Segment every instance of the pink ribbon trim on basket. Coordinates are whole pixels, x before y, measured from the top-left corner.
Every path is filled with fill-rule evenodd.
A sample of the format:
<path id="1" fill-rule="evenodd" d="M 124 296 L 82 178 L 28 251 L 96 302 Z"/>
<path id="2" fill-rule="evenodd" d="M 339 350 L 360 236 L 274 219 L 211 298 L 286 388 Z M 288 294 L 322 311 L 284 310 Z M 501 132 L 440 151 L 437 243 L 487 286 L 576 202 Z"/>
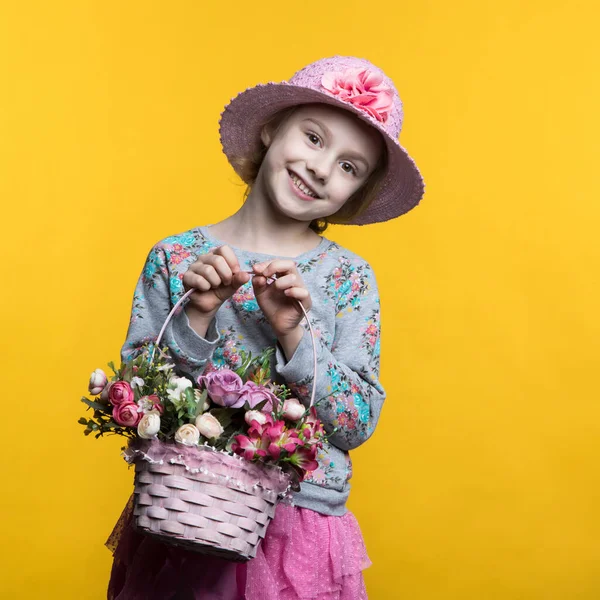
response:
<path id="1" fill-rule="evenodd" d="M 317 369 L 318 360 L 316 342 L 316 337 L 306 309 L 301 302 L 297 300 L 297 302 L 303 313 L 310 332 L 313 351 L 313 381 L 311 397 L 309 407 L 313 407 L 314 403 L 316 391 Z M 166 329 L 173 315 L 186 299 L 196 290 L 192 288 L 185 293 L 177 302 L 173 307 L 166 318 L 164 323 L 159 333 L 152 353 L 149 361 L 152 362 L 154 355 L 154 350 L 158 347 Z M 251 271 L 245 271 L 251 275 L 255 275 L 257 274 Z M 273 282 L 275 278 L 271 277 L 266 280 Z"/>
<path id="2" fill-rule="evenodd" d="M 259 487 L 275 496 L 285 496 L 291 488 L 289 476 L 276 466 L 272 465 L 252 463 L 237 455 L 232 455 L 226 452 L 217 450 L 210 446 L 187 446 L 176 442 L 167 443 L 156 440 L 145 440 L 139 439 L 126 448 L 122 454 L 126 462 L 133 463 L 137 460 L 142 460 L 154 464 L 177 464 L 185 467 L 186 471 L 207 475 L 217 483 L 229 484 L 251 494 Z"/>

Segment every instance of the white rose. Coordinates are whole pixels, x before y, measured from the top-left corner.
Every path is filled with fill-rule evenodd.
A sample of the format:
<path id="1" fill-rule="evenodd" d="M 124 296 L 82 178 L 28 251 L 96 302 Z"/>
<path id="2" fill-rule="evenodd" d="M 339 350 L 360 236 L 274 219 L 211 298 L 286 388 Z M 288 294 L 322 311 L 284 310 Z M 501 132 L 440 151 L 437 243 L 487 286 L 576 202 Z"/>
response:
<path id="1" fill-rule="evenodd" d="M 252 421 L 257 421 L 260 425 L 265 424 L 267 420 L 267 416 L 263 412 L 255 410 L 248 410 L 244 416 L 245 420 L 248 425 L 252 425 Z"/>
<path id="2" fill-rule="evenodd" d="M 107 384 L 108 380 L 106 375 L 102 369 L 96 369 L 91 375 L 89 380 L 88 389 L 91 395 L 99 395 L 103 391 Z"/>
<path id="3" fill-rule="evenodd" d="M 294 398 L 290 398 L 284 401 L 283 410 L 283 417 L 293 421 L 297 421 L 305 414 L 306 408 L 300 403 L 298 399 Z"/>
<path id="4" fill-rule="evenodd" d="M 222 434 L 224 430 L 219 421 L 214 416 L 209 413 L 205 413 L 197 416 L 195 423 L 198 430 L 203 436 L 210 439 L 217 438 Z"/>
<path id="5" fill-rule="evenodd" d="M 188 445 L 198 445 L 200 433 L 194 424 L 184 424 L 179 428 L 175 434 L 175 441 Z"/>
<path id="6" fill-rule="evenodd" d="M 171 377 L 169 381 L 167 392 L 168 399 L 179 408 L 182 402 L 182 394 L 185 389 L 193 387 L 192 381 L 184 377 Z"/>
<path id="7" fill-rule="evenodd" d="M 210 407 L 210 402 L 207 395 L 205 395 L 205 398 L 203 403 L 199 410 L 203 412 L 207 411 Z M 203 393 L 204 392 L 200 390 L 195 388 L 194 393 L 196 401 L 199 405 Z"/>
<path id="8" fill-rule="evenodd" d="M 158 411 L 150 411 L 143 416 L 137 427 L 137 431 L 139 436 L 144 439 L 152 439 L 156 437 L 160 429 L 160 415 Z"/>

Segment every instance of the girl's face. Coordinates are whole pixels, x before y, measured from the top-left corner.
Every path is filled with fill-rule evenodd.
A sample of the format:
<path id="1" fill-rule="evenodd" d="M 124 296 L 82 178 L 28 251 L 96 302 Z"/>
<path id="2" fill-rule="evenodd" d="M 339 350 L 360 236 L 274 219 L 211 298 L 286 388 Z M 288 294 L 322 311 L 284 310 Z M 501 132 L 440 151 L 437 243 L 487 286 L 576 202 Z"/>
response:
<path id="1" fill-rule="evenodd" d="M 298 107 L 280 128 L 274 138 L 270 140 L 266 129 L 262 133 L 262 139 L 268 149 L 260 169 L 257 182 L 276 210 L 293 219 L 309 222 L 336 213 L 344 204 L 366 181 L 375 168 L 383 150 L 383 140 L 377 131 L 348 112 L 328 105 L 315 104 Z"/>

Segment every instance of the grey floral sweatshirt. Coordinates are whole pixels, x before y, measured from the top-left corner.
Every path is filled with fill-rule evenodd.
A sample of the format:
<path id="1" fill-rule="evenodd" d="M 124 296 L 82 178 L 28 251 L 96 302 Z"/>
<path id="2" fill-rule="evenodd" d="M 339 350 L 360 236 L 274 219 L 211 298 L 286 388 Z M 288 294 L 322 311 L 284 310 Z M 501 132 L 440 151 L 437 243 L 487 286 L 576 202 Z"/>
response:
<path id="1" fill-rule="evenodd" d="M 345 504 L 349 494 L 352 466 L 348 452 L 365 442 L 375 430 L 385 396 L 379 379 L 380 335 L 380 307 L 377 285 L 373 271 L 366 260 L 323 237 L 318 247 L 294 258 L 314 303 L 309 315 L 317 339 L 318 363 L 316 386 L 317 411 L 327 432 L 336 430 L 317 457 L 319 468 L 308 473 L 299 491 L 293 495 L 292 504 L 329 515 L 343 515 L 346 511 Z M 298 398 L 308 405 L 313 383 L 313 348 L 308 327 L 304 321 L 305 334 L 291 360 L 287 361 L 267 320 L 262 314 L 253 294 L 252 283 L 248 282 L 222 305 L 204 337 L 200 337 L 190 326 L 184 310 L 173 316 L 162 342 L 168 346 L 179 371 L 195 378 L 207 368 L 238 368 L 242 349 L 256 355 L 269 346 L 275 347 L 272 363 L 272 379 L 287 384 Z M 121 353 L 123 359 L 132 358 L 144 343 L 155 340 L 168 313 L 184 292 L 182 276 L 199 255 L 223 243 L 213 237 L 208 227 L 200 227 L 167 238 L 156 244 L 150 251 L 135 290 L 129 329 Z M 279 257 L 234 248 L 242 269 L 251 269 L 252 264 Z"/>

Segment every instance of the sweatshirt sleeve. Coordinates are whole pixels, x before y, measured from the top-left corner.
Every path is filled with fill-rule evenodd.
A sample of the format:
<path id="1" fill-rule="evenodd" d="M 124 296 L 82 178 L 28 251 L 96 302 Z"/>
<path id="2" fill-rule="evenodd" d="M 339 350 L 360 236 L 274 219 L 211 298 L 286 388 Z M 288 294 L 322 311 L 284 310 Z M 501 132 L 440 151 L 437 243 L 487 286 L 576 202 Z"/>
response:
<path id="1" fill-rule="evenodd" d="M 122 361 L 134 358 L 139 352 L 144 344 L 155 341 L 169 312 L 185 291 L 180 276 L 169 263 L 168 252 L 160 242 L 154 246 L 149 253 L 135 289 L 129 326 L 126 339 L 121 350 Z M 178 371 L 195 378 L 201 373 L 220 341 L 216 318 L 212 321 L 204 338 L 198 335 L 191 327 L 186 313 L 182 306 L 173 316 L 161 339 L 161 346 L 167 346 Z"/>
<path id="2" fill-rule="evenodd" d="M 369 265 L 363 261 L 357 265 L 348 265 L 343 274 L 343 281 L 336 286 L 339 291 L 336 295 L 336 324 L 334 338 L 330 351 L 321 340 L 317 339 L 317 373 L 315 401 L 318 415 L 328 433 L 337 428 L 329 442 L 343 450 L 351 450 L 362 444 L 372 435 L 377 423 L 385 396 L 385 392 L 379 381 L 380 349 L 380 306 L 377 285 L 373 271 Z M 312 389 L 314 360 L 310 332 L 305 327 L 305 334 L 290 361 L 286 363 L 285 355 L 278 344 L 276 351 L 276 370 L 283 377 L 299 399 L 308 405 Z"/>

